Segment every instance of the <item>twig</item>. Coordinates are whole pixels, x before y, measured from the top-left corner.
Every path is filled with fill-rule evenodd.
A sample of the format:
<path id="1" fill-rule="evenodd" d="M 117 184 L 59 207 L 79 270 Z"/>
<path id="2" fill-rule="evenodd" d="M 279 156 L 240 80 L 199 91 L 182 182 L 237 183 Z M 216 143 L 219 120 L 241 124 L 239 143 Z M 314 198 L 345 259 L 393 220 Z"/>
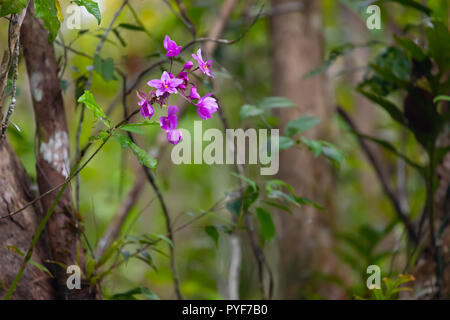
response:
<path id="1" fill-rule="evenodd" d="M 363 151 L 368 159 L 373 168 L 385 194 L 386 194 L 392 205 L 398 217 L 403 223 L 408 233 L 409 238 L 415 243 L 417 244 L 419 240 L 417 236 L 416 232 L 410 219 L 403 210 L 401 205 L 395 194 L 389 185 L 384 176 L 380 165 L 376 159 L 373 153 L 365 141 L 361 136 L 357 135 L 357 139 L 360 146 Z M 345 110 L 338 106 L 337 108 L 337 112 L 347 124 L 354 132 L 359 132 L 358 129 L 349 116 Z"/>
<path id="2" fill-rule="evenodd" d="M 116 12 L 115 12 L 114 16 L 105 32 L 97 45 L 96 49 L 94 53 L 94 58 L 99 55 L 106 40 L 109 33 L 112 29 L 115 22 L 123 9 L 128 2 L 128 0 L 124 0 L 122 4 Z M 79 121 L 76 136 L 76 156 L 78 156 L 80 149 L 80 140 L 81 136 L 82 126 L 84 119 L 85 106 L 83 103 L 82 107 Z M 76 178 L 75 196 L 76 200 L 76 207 L 79 211 L 79 204 L 80 182 L 80 178 L 78 175 Z M 90 90 L 91 85 L 93 76 L 94 68 L 92 65 L 91 67 L 86 85 L 86 90 Z"/>
<path id="3" fill-rule="evenodd" d="M 195 26 L 189 16 L 187 12 L 187 10 L 184 4 L 181 0 L 175 0 L 182 16 L 186 21 L 188 29 L 192 34 L 194 38 L 196 37 L 196 33 L 197 33 Z"/>
<path id="4" fill-rule="evenodd" d="M 117 237 L 130 211 L 135 204 L 141 193 L 144 185 L 144 179 L 142 175 L 139 175 L 139 177 L 134 184 L 132 188 L 125 199 L 122 203 L 113 221 L 109 226 L 100 240 L 96 249 L 96 256 L 101 257 L 107 250 L 113 242 Z"/>
<path id="5" fill-rule="evenodd" d="M 256 240 L 253 227 L 251 222 L 250 217 L 247 212 L 244 212 L 244 222 L 246 226 L 246 230 L 248 234 L 250 241 L 251 247 L 258 265 L 258 274 L 259 284 L 263 298 L 267 298 L 271 299 L 273 292 L 273 274 L 270 267 L 267 262 L 265 258 L 263 250 L 260 247 Z M 219 108 L 218 111 L 224 130 L 228 129 L 229 125 L 226 117 L 223 111 L 223 108 Z M 268 296 L 266 296 L 264 285 L 264 267 L 267 271 L 269 276 L 269 289 Z M 245 175 L 243 166 L 236 163 L 235 165 L 236 169 L 241 175 Z M 241 180 L 239 180 L 240 192 L 241 197 L 243 189 Z M 236 148 L 234 151 L 236 157 Z"/>
<path id="6" fill-rule="evenodd" d="M 196 35 L 196 30 L 192 22 L 188 16 L 184 4 L 182 4 L 180 0 L 176 0 L 180 13 L 177 12 L 174 8 L 169 0 L 162 0 L 168 7 L 172 12 L 186 27 L 191 33 L 195 39 Z M 180 6 L 180 3 L 183 8 L 183 10 Z"/>
<path id="7" fill-rule="evenodd" d="M 16 44 L 19 42 L 21 26 L 26 14 L 29 2 L 28 0 L 27 5 L 19 15 L 17 14 L 12 15 L 10 21 L 9 25 L 8 40 L 8 48 L 5 50 L 0 67 L 0 123 L 3 119 L 3 115 L 2 110 L 4 94 L 7 83 L 8 75 L 11 64 L 16 49 Z"/>
<path id="8" fill-rule="evenodd" d="M 70 182 L 74 177 L 80 173 L 83 168 L 87 165 L 88 161 L 92 160 L 92 155 L 87 162 L 76 171 L 74 175 L 69 176 L 65 181 L 43 193 L 17 210 L 9 214 L 4 216 L 0 216 L 0 220 L 2 219 L 9 218 L 21 212 L 46 196 L 54 192 L 62 187 L 66 182 Z M 114 130 L 121 126 L 123 124 L 128 122 L 131 117 L 140 112 L 138 108 L 126 118 L 117 124 L 113 129 Z M 82 149 L 76 162 L 77 163 L 83 158 L 85 154 L 92 145 L 94 143 L 89 143 Z"/>
<path id="9" fill-rule="evenodd" d="M 181 51 L 183 52 L 192 46 L 198 43 L 215 42 L 226 45 L 230 45 L 238 42 L 243 39 L 248 32 L 257 21 L 261 15 L 263 7 L 261 8 L 250 25 L 244 30 L 240 36 L 236 38 L 231 40 L 227 39 L 220 39 L 208 37 L 197 38 L 191 41 L 184 45 Z M 129 95 L 137 86 L 140 82 L 147 74 L 163 64 L 169 60 L 164 59 L 159 61 L 158 61 L 148 67 L 144 70 L 138 75 L 133 83 L 127 88 L 126 95 Z"/>
<path id="10" fill-rule="evenodd" d="M 28 263 L 31 259 L 33 251 L 46 225 L 53 213 L 71 179 L 81 171 L 95 156 L 99 152 L 109 139 L 111 134 L 99 147 L 83 165 L 78 169 L 79 162 L 73 167 L 71 174 L 67 180 L 62 184 L 62 187 L 58 194 L 55 198 L 47 212 L 45 216 L 40 223 L 33 237 L 30 245 L 28 249 L 23 262 L 19 270 L 7 292 L 4 299 L 8 301 L 14 292 L 16 287 L 19 282 Z"/>
<path id="11" fill-rule="evenodd" d="M 175 260 L 174 249 L 174 241 L 173 236 L 171 219 L 166 203 L 162 194 L 160 190 L 155 181 L 153 174 L 149 168 L 143 165 L 142 165 L 145 175 L 151 186 L 155 192 L 162 209 L 166 224 L 168 234 L 168 238 L 171 240 L 172 244 L 169 248 L 170 250 L 170 265 L 174 280 L 174 288 L 176 296 L 178 300 L 183 300 L 179 286 L 179 281 L 177 273 Z M 127 108 L 127 97 L 126 93 L 127 83 L 125 75 L 121 74 L 123 81 L 123 95 L 122 100 L 124 112 L 124 115 L 126 118 L 128 113 Z M 131 132 L 128 132 L 129 138 L 134 142 L 133 136 Z"/>
<path id="12" fill-rule="evenodd" d="M 17 88 L 18 70 L 18 63 L 20 51 L 20 46 L 19 41 L 17 41 L 15 47 L 13 61 L 13 75 L 12 90 L 10 106 L 9 107 L 4 121 L 2 124 L 1 129 L 0 140 L 4 138 L 6 130 L 7 130 L 9 123 L 10 118 L 14 111 L 16 103 L 16 92 Z"/>
<path id="13" fill-rule="evenodd" d="M 215 39 L 220 38 L 223 33 L 225 28 L 232 13 L 234 9 L 237 4 L 237 0 L 226 0 L 222 6 L 218 17 L 215 21 L 211 28 L 209 33 L 208 38 Z M 208 54 L 212 55 L 216 48 L 219 42 L 211 41 L 205 44 L 205 50 Z"/>

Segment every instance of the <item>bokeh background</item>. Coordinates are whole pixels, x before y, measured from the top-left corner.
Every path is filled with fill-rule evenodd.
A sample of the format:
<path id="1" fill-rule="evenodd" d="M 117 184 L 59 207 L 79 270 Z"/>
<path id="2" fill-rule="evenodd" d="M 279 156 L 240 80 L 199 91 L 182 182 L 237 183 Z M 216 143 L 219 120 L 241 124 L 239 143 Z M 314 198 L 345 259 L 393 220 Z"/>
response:
<path id="1" fill-rule="evenodd" d="M 413 159 L 424 159 L 412 136 L 399 129 L 388 116 L 358 94 L 353 88 L 364 75 L 366 64 L 383 49 L 383 43 L 393 43 L 392 35 L 401 27 L 421 21 L 423 15 L 416 10 L 393 3 L 382 4 L 382 30 L 368 30 L 365 25 L 368 16 L 361 8 L 365 1 L 338 0 L 322 0 L 314 13 L 314 24 L 318 26 L 322 45 L 319 61 L 324 61 L 332 49 L 349 42 L 364 44 L 377 39 L 381 44 L 361 48 L 341 57 L 320 76 L 326 108 L 320 126 L 325 129 L 321 140 L 330 141 L 346 155 L 340 167 L 331 167 L 328 173 L 333 179 L 328 192 L 333 194 L 333 210 L 314 213 L 327 216 L 327 232 L 333 240 L 330 246 L 334 258 L 323 258 L 322 265 L 332 265 L 336 272 L 306 272 L 296 291 L 296 298 L 327 298 L 322 289 L 333 285 L 335 297 L 344 298 L 366 294 L 365 269 L 372 263 L 380 265 L 384 276 L 394 276 L 405 271 L 407 258 L 404 232 L 370 165 L 359 148 L 357 141 L 334 110 L 339 105 L 351 114 L 362 131 L 390 141 Z M 219 44 L 213 58 L 213 69 L 216 73 L 214 91 L 231 127 L 259 127 L 258 121 L 240 119 L 241 106 L 274 95 L 274 74 L 273 51 L 279 44 L 270 36 L 271 4 L 264 1 L 238 1 L 220 38 L 235 39 L 247 28 L 264 4 L 262 15 L 239 42 L 229 45 Z M 137 144 L 158 158 L 159 164 L 155 172 L 156 180 L 166 200 L 175 228 L 199 215 L 237 187 L 239 179 L 232 175 L 235 167 L 224 165 L 174 165 L 170 158 L 172 146 L 167 144 L 159 128 L 150 125 L 141 135 L 135 135 Z M 231 213 L 222 205 L 211 213 L 175 234 L 175 254 L 182 293 L 186 299 L 227 299 L 227 282 L 231 251 L 228 234 L 222 230 L 231 224 Z M 193 39 L 173 1 L 134 0 L 124 10 L 115 24 L 139 25 L 138 18 L 145 30 L 132 30 L 126 27 L 116 27 L 117 33 L 110 33 L 101 54 L 103 59 L 112 58 L 116 67 L 131 79 L 165 54 L 162 45 L 166 33 L 181 46 Z M 110 142 L 81 173 L 80 211 L 83 217 L 89 245 L 94 248 L 133 186 L 143 175 L 139 164 L 130 152 L 123 151 L 117 142 Z M 95 18 L 84 12 L 81 21 L 81 30 L 69 30 L 64 22 L 55 45 L 57 56 L 61 57 L 61 75 L 73 158 L 78 120 L 81 109 L 75 101 L 77 80 L 88 72 L 93 60 L 63 49 L 61 43 L 70 44 L 77 51 L 92 55 L 99 39 L 122 1 L 116 0 L 99 0 L 102 16 L 101 26 L 97 25 Z M 138 259 L 131 259 L 106 277 L 101 287 L 106 296 L 141 286 L 148 288 L 162 299 L 174 298 L 172 276 L 169 264 L 167 242 L 161 242 L 150 252 L 154 267 Z M 35 125 L 25 65 L 20 63 L 18 103 L 12 120 L 20 130 L 9 129 L 9 139 L 31 177 L 35 180 Z M 420 215 L 425 197 L 423 181 L 399 160 L 379 148 L 376 156 L 383 160 L 385 170 L 405 208 L 415 217 Z M 164 218 L 153 189 L 145 182 L 141 193 L 131 211 L 121 232 L 122 236 L 137 236 L 149 233 L 166 234 Z M 118 77 L 108 82 L 95 71 L 91 90 L 102 108 L 110 111 L 114 123 L 124 118 L 120 94 L 122 84 Z M 242 247 L 242 260 L 240 276 L 240 299 L 258 299 L 260 295 L 255 261 L 245 233 L 241 229 Z M 296 243 L 292 242 L 292 251 L 280 247 L 277 241 L 285 236 L 282 228 L 277 228 L 276 238 L 269 242 L 261 242 L 275 277 L 275 298 L 286 297 L 282 284 L 284 256 L 296 255 Z M 184 2 L 200 36 L 206 36 L 217 19 L 223 0 L 191 0 Z M 449 16 L 449 3 L 445 0 L 427 0 L 427 5 L 446 22 Z M 86 112 L 80 144 L 86 143 L 97 124 L 91 113 Z M 187 109 L 178 126 L 192 131 L 194 120 L 198 119 L 194 106 L 183 106 Z M 217 246 L 204 230 L 207 225 L 217 226 L 220 234 Z M 137 89 L 148 90 L 145 81 L 160 77 L 161 69 L 157 68 L 142 80 Z M 259 183 L 266 180 L 253 165 L 247 169 L 247 175 Z M 217 113 L 211 120 L 203 122 L 203 128 L 223 128 Z M 2 43 L 6 40 L 7 21 L 0 21 Z M 274 209 L 271 213 L 278 227 L 280 216 L 288 214 Z M 185 60 L 200 45 L 196 44 L 181 55 Z M 137 99 L 133 93 L 128 100 L 130 110 L 135 108 Z M 292 219 L 307 219 L 296 211 Z M 206 94 L 209 85 L 206 81 L 200 90 Z M 62 0 L 63 13 L 70 2 Z M 278 119 L 274 116 L 269 118 L 275 125 Z M 303 172 L 308 173 L 309 167 L 300 167 Z M 370 235 L 380 238 L 369 241 Z M 305 157 L 315 158 L 310 152 Z M 133 251 L 131 246 L 122 250 Z M 295 63 L 305 63 L 299 58 Z M 311 70 L 318 65 L 308 65 Z M 178 69 L 181 62 L 174 62 Z"/>

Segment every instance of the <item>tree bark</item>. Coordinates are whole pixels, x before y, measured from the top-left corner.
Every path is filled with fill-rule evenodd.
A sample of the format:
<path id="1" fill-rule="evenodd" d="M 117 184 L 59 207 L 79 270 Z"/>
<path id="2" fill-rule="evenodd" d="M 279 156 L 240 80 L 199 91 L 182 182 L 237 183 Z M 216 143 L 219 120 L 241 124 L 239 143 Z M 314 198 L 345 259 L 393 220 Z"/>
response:
<path id="1" fill-rule="evenodd" d="M 34 7 L 30 4 L 27 15 L 22 26 L 21 42 L 27 67 L 36 123 L 38 143 L 38 152 L 36 161 L 37 179 L 40 195 L 65 181 L 70 171 L 69 143 L 62 92 L 57 73 L 57 63 L 53 46 L 48 40 L 48 31 L 44 29 L 42 21 L 34 17 L 35 13 Z M 50 248 L 53 258 L 59 264 L 53 264 L 53 270 L 56 276 L 59 298 L 70 299 L 88 299 L 97 297 L 97 291 L 83 280 L 81 290 L 68 290 L 66 285 L 67 277 L 66 269 L 60 266 L 78 265 L 84 271 L 85 257 L 80 238 L 81 223 L 75 213 L 72 203 L 70 187 L 68 187 L 56 207 L 47 225 Z M 43 211 L 47 212 L 55 199 L 57 191 L 41 199 Z"/>
<path id="2" fill-rule="evenodd" d="M 14 251 L 15 247 L 25 254 L 28 248 L 42 214 L 41 208 L 37 205 L 29 207 L 19 214 L 11 217 L 0 219 L 0 297 L 4 296 L 22 264 L 24 257 Z M 4 217 L 22 207 L 36 196 L 32 191 L 30 180 L 20 162 L 5 139 L 0 144 L 0 216 Z M 50 276 L 29 263 L 11 299 L 52 299 L 55 293 Z M 35 263 L 44 264 L 45 259 L 50 259 L 48 248 L 45 244 L 45 233 L 33 252 L 32 259 Z"/>
<path id="3" fill-rule="evenodd" d="M 278 238 L 280 253 L 280 285 L 279 292 L 284 293 L 280 298 L 292 299 L 305 298 L 309 292 L 318 292 L 322 296 L 328 298 L 340 298 L 341 290 L 333 286 L 316 286 L 312 270 L 317 267 L 321 273 L 331 274 L 336 266 L 336 260 L 331 251 L 332 241 L 329 225 L 332 220 L 332 175 L 326 162 L 322 159 L 315 159 L 310 152 L 290 149 L 281 153 L 279 177 L 293 186 L 298 194 L 318 202 L 327 207 L 327 212 L 321 212 L 309 207 L 296 208 L 293 216 L 280 215 Z M 304 80 L 302 76 L 323 61 L 322 36 L 321 32 L 320 1 L 314 0 L 298 1 L 303 4 L 303 10 L 273 16 L 270 20 L 270 30 L 273 47 L 272 57 L 274 94 L 278 96 L 284 96 L 296 103 L 297 108 L 283 109 L 277 112 L 281 129 L 289 121 L 305 115 L 313 115 L 323 120 L 320 127 L 309 131 L 306 135 L 310 138 L 324 139 L 324 125 L 328 116 L 326 108 L 325 91 L 323 77 L 319 76 Z M 287 3 L 293 0 L 271 0 L 273 7 Z"/>

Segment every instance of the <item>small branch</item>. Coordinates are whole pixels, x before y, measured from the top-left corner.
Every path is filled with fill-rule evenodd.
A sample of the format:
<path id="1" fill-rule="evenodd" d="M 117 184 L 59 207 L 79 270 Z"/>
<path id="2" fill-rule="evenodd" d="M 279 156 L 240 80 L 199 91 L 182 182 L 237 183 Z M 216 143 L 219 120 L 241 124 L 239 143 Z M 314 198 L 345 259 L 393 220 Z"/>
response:
<path id="1" fill-rule="evenodd" d="M 108 35 L 112 29 L 115 22 L 119 16 L 125 6 L 129 0 L 125 0 L 119 8 L 115 13 L 114 16 L 105 32 L 97 45 L 96 49 L 94 53 L 94 58 L 99 55 L 107 38 Z M 76 156 L 78 156 L 80 149 L 80 140 L 81 136 L 82 126 L 84 119 L 85 106 L 83 103 L 82 107 L 80 117 L 76 134 Z M 80 184 L 80 178 L 78 175 L 76 178 L 75 197 L 76 208 L 79 212 L 79 206 Z M 89 74 L 86 85 L 86 90 L 90 90 L 93 76 L 94 68 L 92 64 Z"/>
<path id="2" fill-rule="evenodd" d="M 43 193 L 39 196 L 29 202 L 19 209 L 9 214 L 4 216 L 0 216 L 0 220 L 2 219 L 9 218 L 21 212 L 43 198 L 51 194 L 62 187 L 63 187 L 66 182 L 69 182 L 83 170 L 84 168 L 100 150 L 99 147 L 94 153 L 74 174 L 69 176 L 65 181 Z M 75 165 L 81 161 L 85 154 L 88 150 L 94 143 L 89 143 L 81 150 L 80 154 L 75 163 Z M 113 129 L 113 131 L 125 123 L 127 123 L 131 117 L 137 114 L 141 110 L 137 109 L 126 118 L 117 124 Z M 104 143 L 100 146 L 103 147 Z"/>
<path id="3" fill-rule="evenodd" d="M 373 168 L 385 194 L 386 194 L 392 205 L 398 217 L 403 223 L 408 233 L 409 237 L 414 243 L 418 243 L 418 238 L 412 223 L 409 218 L 403 210 L 401 205 L 395 194 L 389 185 L 384 176 L 380 165 L 376 159 L 373 153 L 363 138 L 358 135 L 357 138 L 359 144 L 361 148 L 365 154 Z M 337 108 L 337 112 L 353 131 L 358 132 L 358 129 L 349 116 L 345 110 L 338 106 Z"/>
<path id="4" fill-rule="evenodd" d="M 10 118 L 14 111 L 16 103 L 16 92 L 17 88 L 18 70 L 18 63 L 20 51 L 20 45 L 18 40 L 15 45 L 14 55 L 13 60 L 13 73 L 12 92 L 10 105 L 7 112 L 4 122 L 2 124 L 1 128 L 0 141 L 4 138 L 6 131 L 8 127 Z"/>
<path id="5" fill-rule="evenodd" d="M 176 296 L 178 300 L 183 300 L 179 286 L 179 281 L 177 273 L 175 260 L 174 249 L 175 245 L 173 236 L 171 219 L 166 203 L 162 194 L 160 190 L 155 181 L 153 174 L 149 168 L 143 165 L 141 166 L 144 171 L 148 181 L 155 192 L 162 209 L 166 224 L 168 234 L 168 238 L 171 240 L 172 244 L 169 248 L 170 250 L 170 265 L 174 280 L 174 288 Z M 125 75 L 121 74 L 123 81 L 123 86 L 122 91 L 123 93 L 122 100 L 124 112 L 124 116 L 127 117 L 128 113 L 127 108 L 127 83 Z M 134 142 L 133 134 L 129 131 L 128 134 L 129 138 Z"/>
<path id="6" fill-rule="evenodd" d="M 0 123 L 3 119 L 3 115 L 2 110 L 4 95 L 7 84 L 8 75 L 10 68 L 11 64 L 14 60 L 14 56 L 16 51 L 17 44 L 19 43 L 20 37 L 20 32 L 22 24 L 26 14 L 29 1 L 28 1 L 27 5 L 20 14 L 16 14 L 12 15 L 10 21 L 9 25 L 8 40 L 8 48 L 5 50 L 0 67 Z"/>
<path id="7" fill-rule="evenodd" d="M 100 257 L 107 251 L 111 244 L 112 244 L 119 234 L 121 229 L 129 214 L 139 197 L 143 189 L 144 184 L 145 180 L 143 175 L 139 174 L 132 188 L 125 199 L 122 203 L 112 222 L 109 226 L 100 240 L 96 249 L 96 256 Z"/>
<path id="8" fill-rule="evenodd" d="M 233 11 L 237 4 L 237 0 L 226 0 L 222 6 L 218 17 L 213 24 L 210 29 L 208 36 L 208 38 L 212 39 L 216 39 L 220 38 L 224 31 L 228 23 L 228 21 Z M 208 54 L 212 55 L 216 49 L 219 42 L 212 41 L 205 43 L 205 50 Z"/>
<path id="9" fill-rule="evenodd" d="M 162 0 L 168 7 L 176 17 L 178 17 L 180 21 L 184 24 L 189 31 L 190 31 L 194 38 L 196 37 L 196 31 L 195 27 L 187 14 L 186 9 L 183 3 L 179 0 L 175 0 L 178 8 L 180 12 L 179 14 L 174 8 L 169 0 Z"/>
<path id="10" fill-rule="evenodd" d="M 271 299 L 273 292 L 273 274 L 270 267 L 267 262 L 265 258 L 264 253 L 257 242 L 250 216 L 244 211 L 244 221 L 246 228 L 250 241 L 251 247 L 258 266 L 258 276 L 261 293 L 264 299 L 268 298 Z M 225 130 L 230 128 L 226 117 L 223 111 L 223 108 L 219 108 L 218 111 L 220 119 Z M 267 271 L 269 276 L 269 293 L 267 297 L 264 286 L 264 267 Z M 245 175 L 245 171 L 243 166 L 236 163 L 236 169 L 241 175 Z M 239 185 L 240 195 L 242 198 L 243 189 L 241 180 L 239 180 Z M 234 151 L 236 158 L 236 148 Z"/>
<path id="11" fill-rule="evenodd" d="M 175 0 L 180 11 L 181 15 L 184 19 L 186 21 L 187 27 L 192 34 L 194 38 L 196 38 L 196 34 L 197 32 L 195 27 L 192 21 L 187 13 L 187 10 L 184 4 L 181 0 Z"/>

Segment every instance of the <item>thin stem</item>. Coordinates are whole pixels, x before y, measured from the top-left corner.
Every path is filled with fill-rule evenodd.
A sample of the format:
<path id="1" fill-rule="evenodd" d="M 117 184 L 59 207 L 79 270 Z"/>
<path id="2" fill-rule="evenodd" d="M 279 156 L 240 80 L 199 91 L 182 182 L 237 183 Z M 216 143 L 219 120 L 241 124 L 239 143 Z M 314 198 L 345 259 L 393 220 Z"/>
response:
<path id="1" fill-rule="evenodd" d="M 411 220 L 407 214 L 403 210 L 397 197 L 386 179 L 381 166 L 379 162 L 376 158 L 372 151 L 367 144 L 363 137 L 356 135 L 357 140 L 362 150 L 365 154 L 369 162 L 373 168 L 380 183 L 384 192 L 390 201 L 398 217 L 404 225 L 408 233 L 409 238 L 417 245 L 419 241 L 417 235 Z M 356 126 L 353 121 L 350 117 L 345 110 L 338 106 L 337 111 L 341 117 L 354 132 L 360 132 Z"/>
<path id="2" fill-rule="evenodd" d="M 111 31 L 114 24 L 123 9 L 129 0 L 125 0 L 116 12 L 115 12 L 114 16 L 105 32 L 97 45 L 94 55 L 94 58 L 99 55 L 105 42 L 110 31 Z M 80 142 L 82 127 L 84 120 L 85 106 L 83 103 L 82 107 L 76 135 L 76 156 L 78 156 L 80 149 Z M 76 207 L 79 212 L 80 181 L 80 178 L 78 175 L 76 178 L 76 187 L 75 189 Z M 86 90 L 90 90 L 91 85 L 93 76 L 94 68 L 92 65 L 91 67 L 86 85 Z"/>
<path id="3" fill-rule="evenodd" d="M 0 139 L 1 140 L 4 136 L 8 127 L 10 118 L 14 111 L 16 103 L 17 80 L 18 78 L 18 61 L 20 52 L 20 48 L 19 41 L 17 41 L 15 47 L 13 61 L 13 73 L 12 92 L 10 105 L 7 112 L 4 122 L 2 124 Z"/>
<path id="4" fill-rule="evenodd" d="M 178 300 L 183 300 L 182 295 L 179 286 L 179 279 L 177 273 L 175 260 L 174 247 L 174 241 L 172 229 L 172 224 L 171 219 L 166 203 L 162 194 L 160 190 L 155 181 L 153 174 L 149 168 L 143 165 L 141 165 L 149 182 L 151 186 L 155 192 L 162 209 L 166 224 L 168 234 L 168 238 L 172 241 L 172 246 L 170 246 L 170 266 L 174 280 L 174 289 L 176 296 Z M 123 84 L 122 93 L 123 91 L 122 100 L 125 119 L 128 113 L 127 108 L 127 83 L 125 75 L 121 74 L 123 80 Z M 129 131 L 128 134 L 129 138 L 134 142 L 133 134 Z"/>

